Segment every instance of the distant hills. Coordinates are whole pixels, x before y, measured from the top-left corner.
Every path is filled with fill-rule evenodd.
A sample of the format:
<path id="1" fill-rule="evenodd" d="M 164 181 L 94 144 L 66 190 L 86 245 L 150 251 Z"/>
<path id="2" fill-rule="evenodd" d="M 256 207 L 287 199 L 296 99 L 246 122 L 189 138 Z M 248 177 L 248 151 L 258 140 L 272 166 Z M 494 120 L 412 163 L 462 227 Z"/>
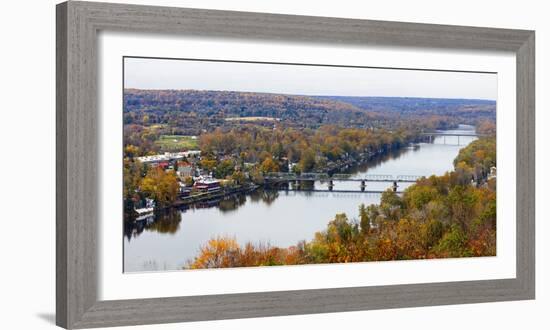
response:
<path id="1" fill-rule="evenodd" d="M 303 127 L 316 127 L 326 124 L 333 124 L 357 127 L 387 127 L 397 119 L 410 119 L 421 120 L 423 116 L 449 123 L 475 123 L 481 119 L 495 120 L 497 104 L 493 101 L 481 100 L 390 97 L 311 96 L 227 91 L 172 90 L 151 90 L 125 89 L 124 94 L 124 119 L 126 124 L 143 124 L 145 120 L 149 123 L 169 124 L 190 133 L 199 131 L 199 125 L 189 121 L 197 121 L 207 130 L 220 125 L 228 125 L 222 123 L 226 118 L 245 117 L 264 117 L 277 118 L 283 125 Z"/>
<path id="2" fill-rule="evenodd" d="M 334 120 L 343 113 L 350 116 L 354 113 L 364 114 L 365 111 L 349 103 L 331 99 L 315 98 L 307 96 L 260 93 L 224 91 L 171 90 L 145 90 L 127 89 L 124 96 L 125 102 L 125 111 L 143 110 L 152 112 L 159 111 L 184 111 L 208 116 L 241 117 L 259 116 L 279 118 L 283 120 L 290 119 L 307 119 L 315 121 L 327 121 Z"/>
<path id="3" fill-rule="evenodd" d="M 434 114 L 443 115 L 471 115 L 474 111 L 476 116 L 487 117 L 488 119 L 495 118 L 496 112 L 496 101 L 492 100 L 468 99 L 430 98 L 406 97 L 368 97 L 346 96 L 316 96 L 314 98 L 330 100 L 347 103 L 366 111 L 377 112 L 383 112 L 406 113 L 418 115 L 430 115 Z"/>

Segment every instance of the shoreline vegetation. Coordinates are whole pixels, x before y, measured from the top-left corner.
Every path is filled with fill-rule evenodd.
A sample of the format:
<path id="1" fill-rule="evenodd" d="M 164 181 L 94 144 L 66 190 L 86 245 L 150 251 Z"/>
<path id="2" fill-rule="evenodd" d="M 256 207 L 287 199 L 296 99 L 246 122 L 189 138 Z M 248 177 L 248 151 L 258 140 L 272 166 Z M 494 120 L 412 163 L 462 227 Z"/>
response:
<path id="1" fill-rule="evenodd" d="M 416 259 L 454 257 L 487 256 L 496 254 L 496 179 L 491 170 L 496 165 L 495 134 L 495 102 L 486 100 L 370 97 L 311 96 L 222 91 L 175 90 L 147 90 L 125 89 L 124 94 L 123 200 L 125 225 L 134 223 L 137 218 L 153 221 L 152 217 L 160 216 L 160 210 L 209 203 L 211 198 L 223 199 L 265 185 L 264 178 L 272 173 L 301 175 L 346 173 L 349 169 L 430 139 L 424 133 L 457 128 L 462 124 L 475 126 L 477 133 L 484 136 L 461 150 L 454 163 L 454 170 L 444 175 L 421 179 L 398 195 L 393 190 L 383 191 L 379 205 L 357 205 L 357 214 L 326 214 L 332 218 L 325 230 L 316 233 L 312 240 L 299 242 L 288 248 L 271 246 L 265 243 L 239 245 L 233 237 L 214 237 L 203 245 L 197 256 L 187 262 L 185 268 L 211 268 Z M 159 223 L 155 225 L 159 231 L 172 230 Z"/>
<path id="2" fill-rule="evenodd" d="M 183 179 L 177 176 L 179 166 L 192 166 L 220 181 L 221 189 L 229 194 L 238 189 L 249 189 L 252 185 L 264 185 L 264 176 L 272 172 L 293 173 L 299 174 L 312 172 L 332 174 L 340 172 L 350 167 L 364 163 L 374 158 L 406 147 L 413 143 L 421 142 L 425 138 L 419 134 L 424 128 L 416 127 L 396 127 L 396 130 L 345 128 L 333 125 L 326 125 L 316 129 L 269 128 L 253 125 L 245 125 L 225 131 L 219 128 L 201 135 L 197 138 L 201 153 L 200 157 L 189 157 L 170 169 L 147 165 L 138 161 L 138 156 L 148 154 L 141 149 L 148 149 L 145 143 L 133 145 L 127 144 L 124 151 L 124 206 L 126 215 L 131 215 L 133 208 L 147 198 L 154 199 L 158 210 L 186 204 L 189 197 L 181 200 L 180 183 L 191 189 L 195 183 L 191 174 Z M 148 135 L 139 138 L 146 141 Z M 199 192 L 191 191 L 191 197 Z"/>
<path id="3" fill-rule="evenodd" d="M 214 237 L 200 248 L 199 254 L 184 267 L 192 269 L 334 263 L 398 260 L 492 256 L 496 256 L 496 178 L 489 173 L 496 164 L 496 142 L 494 136 L 476 140 L 461 150 L 454 162 L 455 170 L 444 175 L 420 179 L 400 196 L 390 190 L 383 193 L 380 204 L 366 206 L 362 203 L 358 207 L 358 216 L 350 219 L 346 214 L 336 214 L 325 230 L 316 233 L 310 242 L 302 241 L 294 246 L 282 248 L 265 243 L 239 245 L 233 237 Z"/>

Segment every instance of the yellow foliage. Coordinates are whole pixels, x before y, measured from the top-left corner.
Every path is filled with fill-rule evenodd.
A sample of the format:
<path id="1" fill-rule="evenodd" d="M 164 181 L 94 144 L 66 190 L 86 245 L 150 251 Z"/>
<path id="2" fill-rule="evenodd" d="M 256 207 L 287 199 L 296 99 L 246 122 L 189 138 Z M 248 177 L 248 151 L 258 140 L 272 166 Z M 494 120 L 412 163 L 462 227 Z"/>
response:
<path id="1" fill-rule="evenodd" d="M 165 206 L 174 202 L 177 197 L 179 186 L 176 175 L 174 171 L 165 171 L 161 168 L 157 167 L 150 169 L 142 180 L 140 186 L 140 190 L 148 195 L 156 201 L 161 206 Z"/>

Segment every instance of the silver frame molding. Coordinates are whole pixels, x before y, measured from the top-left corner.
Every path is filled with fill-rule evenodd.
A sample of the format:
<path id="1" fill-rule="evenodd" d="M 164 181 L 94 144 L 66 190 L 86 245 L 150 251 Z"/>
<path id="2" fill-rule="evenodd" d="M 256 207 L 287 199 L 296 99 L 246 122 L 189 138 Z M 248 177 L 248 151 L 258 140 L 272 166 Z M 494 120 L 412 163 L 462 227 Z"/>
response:
<path id="1" fill-rule="evenodd" d="M 438 305 L 534 299 L 535 295 L 535 31 L 331 18 L 146 6 L 71 1 L 57 5 L 56 158 L 56 323 L 64 328 L 81 328 L 272 316 Z M 302 43 L 321 43 L 363 45 L 389 45 L 457 49 L 509 51 L 515 52 L 517 60 L 517 250 L 517 278 L 511 279 L 308 290 L 108 301 L 98 301 L 97 243 L 98 239 L 98 167 L 97 32 L 102 30 L 274 40 Z"/>

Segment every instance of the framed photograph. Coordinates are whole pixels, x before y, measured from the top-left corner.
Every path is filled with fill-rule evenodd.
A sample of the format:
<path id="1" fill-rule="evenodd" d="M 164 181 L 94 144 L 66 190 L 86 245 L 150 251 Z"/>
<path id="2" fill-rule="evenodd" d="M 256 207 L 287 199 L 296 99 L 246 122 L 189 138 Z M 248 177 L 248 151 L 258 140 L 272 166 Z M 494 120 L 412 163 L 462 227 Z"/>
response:
<path id="1" fill-rule="evenodd" d="M 436 25 L 70 1 L 57 5 L 57 323 L 65 329 L 238 318 L 530 299 L 535 299 L 534 163 L 535 31 Z"/>

